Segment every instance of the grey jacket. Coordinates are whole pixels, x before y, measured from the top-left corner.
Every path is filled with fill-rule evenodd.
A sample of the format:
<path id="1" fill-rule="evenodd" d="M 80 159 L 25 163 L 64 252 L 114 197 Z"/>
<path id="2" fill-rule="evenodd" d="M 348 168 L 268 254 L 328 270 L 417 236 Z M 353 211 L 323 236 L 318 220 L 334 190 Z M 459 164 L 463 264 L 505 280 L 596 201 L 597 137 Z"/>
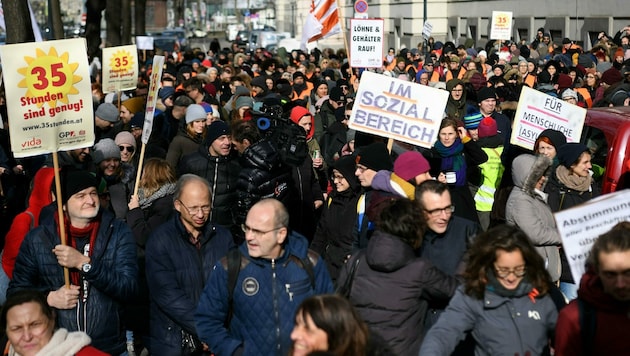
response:
<path id="1" fill-rule="evenodd" d="M 472 335 L 476 342 L 475 355 L 540 355 L 548 342 L 548 338 L 554 330 L 558 314 L 554 303 L 548 295 L 532 300 L 528 294 L 512 297 L 503 297 L 487 289 L 482 301 L 464 293 L 464 287 L 460 286 L 449 305 L 436 324 L 431 328 L 426 336 L 419 354 L 423 356 L 440 355 L 450 355 L 459 341 L 463 340 L 468 330 L 472 330 Z"/>
<path id="2" fill-rule="evenodd" d="M 536 156 L 525 154 L 514 159 L 512 169 L 512 176 L 515 186 L 508 199 L 506 207 L 506 217 L 507 223 L 520 227 L 528 236 L 545 262 L 547 269 L 554 283 L 561 277 L 561 264 L 559 250 L 562 241 L 556 226 L 552 211 L 548 205 L 544 194 L 535 190 L 536 184 L 540 177 L 544 176 L 551 165 L 551 160 L 544 156 Z"/>

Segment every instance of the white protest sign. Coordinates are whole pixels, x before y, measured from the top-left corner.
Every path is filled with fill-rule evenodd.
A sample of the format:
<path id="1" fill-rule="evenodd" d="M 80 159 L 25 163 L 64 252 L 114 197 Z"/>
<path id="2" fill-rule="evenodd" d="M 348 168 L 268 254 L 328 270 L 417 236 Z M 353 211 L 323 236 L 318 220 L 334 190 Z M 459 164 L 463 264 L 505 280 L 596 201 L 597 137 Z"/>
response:
<path id="1" fill-rule="evenodd" d="M 582 108 L 528 87 L 523 86 L 514 119 L 514 125 L 510 142 L 512 144 L 520 146 L 530 150 L 533 149 L 535 142 L 541 132 L 547 129 L 553 129 L 562 132 L 567 138 L 567 142 L 579 142 L 581 135 L 586 114 L 586 109 Z"/>
<path id="2" fill-rule="evenodd" d="M 433 28 L 432 23 L 431 25 L 428 21 L 424 23 L 424 24 L 422 32 L 422 35 L 425 40 L 428 40 L 431 35 Z"/>
<path id="3" fill-rule="evenodd" d="M 369 68 L 378 68 L 382 67 L 383 59 L 383 41 L 384 19 L 351 19 L 350 54 L 350 63 L 351 67 Z"/>
<path id="4" fill-rule="evenodd" d="M 561 211 L 554 214 L 558 230 L 562 238 L 564 248 L 574 281 L 578 284 L 585 271 L 585 265 L 592 246 L 599 236 L 607 232 L 618 223 L 624 221 L 630 221 L 630 190 L 626 189 L 618 192 L 607 194 L 572 208 Z"/>
<path id="5" fill-rule="evenodd" d="M 162 71 L 164 63 L 164 56 L 156 56 L 153 57 L 153 63 L 148 94 L 147 101 L 147 105 L 145 113 L 145 117 L 141 142 L 147 144 L 152 131 L 155 108 L 157 101 L 158 91 L 161 81 Z"/>
<path id="6" fill-rule="evenodd" d="M 449 94 L 447 91 L 434 88 L 367 71 L 362 74 L 354 106 L 349 122 L 349 127 L 356 130 L 390 138 L 426 148 L 430 148 L 436 140 Z"/>
<path id="7" fill-rule="evenodd" d="M 153 50 L 154 48 L 154 38 L 150 36 L 136 36 L 136 44 L 138 49 L 141 50 Z"/>
<path id="8" fill-rule="evenodd" d="M 7 108 L 10 125 L 11 148 L 15 157 L 25 157 L 65 150 L 69 150 L 92 146 L 94 142 L 94 122 L 91 85 L 85 38 L 5 45 L 0 47 L 0 57 L 3 68 L 2 74 L 6 89 Z"/>
<path id="9" fill-rule="evenodd" d="M 512 22 L 513 13 L 509 11 L 493 11 L 492 14 L 491 28 L 490 35 L 490 39 L 495 40 L 510 40 L 511 36 L 513 21 Z"/>
<path id="10" fill-rule="evenodd" d="M 103 83 L 102 89 L 104 93 L 117 92 L 123 90 L 131 90 L 137 88 L 138 68 L 138 62 L 137 49 L 135 45 L 122 46 L 103 48 L 103 69 L 102 73 Z"/>

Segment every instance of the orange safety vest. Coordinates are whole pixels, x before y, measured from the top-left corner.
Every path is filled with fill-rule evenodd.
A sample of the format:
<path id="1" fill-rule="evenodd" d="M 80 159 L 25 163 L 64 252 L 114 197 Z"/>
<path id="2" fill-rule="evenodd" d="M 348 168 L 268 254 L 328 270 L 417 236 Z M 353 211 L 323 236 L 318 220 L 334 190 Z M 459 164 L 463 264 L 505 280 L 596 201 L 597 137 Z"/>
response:
<path id="1" fill-rule="evenodd" d="M 528 85 L 531 88 L 535 88 L 536 80 L 537 79 L 534 75 L 528 74 L 524 79 L 524 84 Z"/>
<path id="2" fill-rule="evenodd" d="M 462 79 L 467 71 L 465 68 L 460 68 L 459 75 L 458 73 L 457 79 Z M 445 81 L 447 82 L 452 79 L 453 79 L 452 72 L 450 69 L 446 74 L 446 77 Z"/>

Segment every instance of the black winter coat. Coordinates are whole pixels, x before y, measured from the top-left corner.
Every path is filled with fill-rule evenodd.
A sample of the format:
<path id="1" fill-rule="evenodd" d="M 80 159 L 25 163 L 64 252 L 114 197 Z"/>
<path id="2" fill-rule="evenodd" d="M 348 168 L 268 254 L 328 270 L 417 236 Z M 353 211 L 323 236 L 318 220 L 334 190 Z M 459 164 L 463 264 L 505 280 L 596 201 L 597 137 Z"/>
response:
<path id="1" fill-rule="evenodd" d="M 458 284 L 456 279 L 442 272 L 427 260 L 416 256 L 413 248 L 398 237 L 376 230 L 370 240 L 364 254 L 358 254 L 360 260 L 356 269 L 349 299 L 373 332 L 384 338 L 394 355 L 418 355 L 424 334 L 424 321 L 429 301 L 447 302 L 453 296 Z M 338 282 L 343 286 L 357 257 L 356 253 L 342 269 Z"/>
<path id="2" fill-rule="evenodd" d="M 233 214 L 235 210 L 237 198 L 236 191 L 236 183 L 240 170 L 240 166 L 233 155 L 223 156 L 211 156 L 209 153 L 209 145 L 205 140 L 198 151 L 184 156 L 180 161 L 178 168 L 178 176 L 189 173 L 195 174 L 208 180 L 212 190 L 212 208 L 210 217 L 211 221 L 229 228 L 233 225 Z"/>
<path id="3" fill-rule="evenodd" d="M 235 247 L 231 234 L 223 227 L 208 223 L 200 239 L 201 246 L 199 250 L 189 241 L 188 233 L 181 222 L 181 215 L 176 212 L 173 217 L 152 233 L 146 245 L 146 273 L 150 292 L 151 304 L 149 352 L 156 355 L 184 355 L 181 350 L 182 330 L 196 336 L 194 316 L 200 296 L 214 266 L 219 259 L 226 255 L 229 249 Z"/>
<path id="4" fill-rule="evenodd" d="M 92 346 L 113 355 L 118 355 L 126 350 L 125 329 L 122 322 L 122 314 L 123 302 L 136 298 L 138 269 L 136 261 L 136 249 L 131 230 L 125 223 L 117 219 L 109 211 L 101 210 L 101 220 L 99 229 L 91 255 L 91 270 L 86 273 L 81 272 L 80 276 L 85 278 L 90 285 L 86 304 L 79 298 L 79 308 L 81 328 L 92 338 Z M 35 289 L 45 292 L 55 291 L 64 285 L 64 272 L 52 250 L 60 241 L 54 219 L 44 219 L 38 227 L 28 233 L 21 246 L 16 262 L 12 280 L 7 291 L 8 295 L 22 289 Z M 70 331 L 80 330 L 77 324 L 77 308 L 65 310 L 57 310 L 57 325 Z M 77 272 L 74 268 L 69 272 Z M 88 325 L 83 325 L 85 319 Z"/>

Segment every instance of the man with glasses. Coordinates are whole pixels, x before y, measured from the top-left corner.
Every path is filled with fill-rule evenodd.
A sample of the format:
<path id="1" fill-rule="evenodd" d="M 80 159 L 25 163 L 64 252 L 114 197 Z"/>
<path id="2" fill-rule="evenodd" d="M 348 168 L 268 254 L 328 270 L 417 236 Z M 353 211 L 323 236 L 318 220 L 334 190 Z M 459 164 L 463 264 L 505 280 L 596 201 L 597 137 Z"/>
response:
<path id="1" fill-rule="evenodd" d="M 630 308 L 630 222 L 620 222 L 610 231 L 599 237 L 593 245 L 590 253 L 587 271 L 582 277 L 577 299 L 561 310 L 556 327 L 556 339 L 555 350 L 557 355 L 618 355 L 627 354 L 630 349 L 630 340 L 627 333 L 630 326 L 629 312 Z"/>
<path id="2" fill-rule="evenodd" d="M 126 351 L 125 334 L 121 324 L 123 304 L 137 297 L 138 266 L 136 260 L 136 246 L 131 229 L 106 209 L 101 208 L 97 188 L 99 182 L 92 173 L 66 167 L 61 171 L 60 194 L 64 212 L 63 223 L 66 227 L 67 243 L 62 244 L 59 235 L 60 226 L 56 210 L 53 217 L 42 220 L 38 228 L 30 231 L 25 237 L 16 260 L 12 279 L 7 292 L 8 296 L 23 289 L 35 289 L 46 293 L 48 304 L 55 308 L 57 325 L 70 331 L 85 331 L 92 338 L 92 345 L 112 355 L 119 355 Z M 69 274 L 70 286 L 64 286 L 64 267 Z M 35 319 L 30 327 L 35 326 Z"/>
<path id="3" fill-rule="evenodd" d="M 291 344 L 290 333 L 293 328 L 295 311 L 303 300 L 313 295 L 331 293 L 333 288 L 327 269 L 320 256 L 308 248 L 308 241 L 302 236 L 289 231 L 289 215 L 283 203 L 270 198 L 261 200 L 252 206 L 242 227 L 245 234 L 245 242 L 239 246 L 240 263 L 233 291 L 227 291 L 230 278 L 229 257 L 223 258 L 216 264 L 200 299 L 195 317 L 196 325 L 201 341 L 208 344 L 213 353 L 219 355 L 287 355 Z"/>
<path id="4" fill-rule="evenodd" d="M 210 103 L 210 99 L 208 93 L 207 94 L 203 87 L 205 83 L 200 79 L 196 77 L 192 77 L 184 82 L 183 85 L 184 86 L 186 95 L 192 99 L 193 99 L 194 103 L 199 104 L 202 102 Z"/>
<path id="5" fill-rule="evenodd" d="M 427 228 L 421 248 L 416 252 L 419 256 L 427 259 L 441 271 L 451 276 L 457 276 L 463 274 L 466 254 L 474 236 L 479 232 L 480 228 L 477 223 L 454 215 L 455 208 L 451 200 L 451 195 L 447 184 L 441 183 L 436 180 L 427 180 L 416 187 L 415 199 L 421 206 L 424 212 Z M 428 309 L 424 327 L 428 330 L 437 320 L 442 311 L 446 308 L 446 305 L 436 305 Z"/>
<path id="6" fill-rule="evenodd" d="M 214 264 L 234 246 L 232 236 L 228 230 L 210 222 L 211 202 L 211 188 L 207 180 L 195 175 L 187 174 L 179 178 L 174 195 L 174 205 L 175 213 L 173 217 L 155 230 L 148 239 L 146 247 L 146 263 L 147 279 L 150 295 L 150 337 L 148 348 L 151 354 L 170 355 L 183 355 L 182 340 L 187 337 L 196 340 L 199 345 L 193 317 L 200 296 Z"/>

